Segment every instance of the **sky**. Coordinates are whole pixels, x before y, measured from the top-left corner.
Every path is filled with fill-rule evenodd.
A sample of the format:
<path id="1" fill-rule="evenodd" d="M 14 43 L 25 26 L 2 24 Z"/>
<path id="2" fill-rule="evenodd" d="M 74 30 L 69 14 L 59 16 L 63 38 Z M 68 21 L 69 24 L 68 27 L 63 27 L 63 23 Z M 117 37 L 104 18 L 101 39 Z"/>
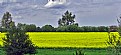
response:
<path id="1" fill-rule="evenodd" d="M 7 11 L 8 11 L 12 14 L 13 20 L 14 21 L 17 23 L 18 23 L 35 24 L 40 27 L 46 25 L 46 24 L 51 25 L 55 27 L 59 26 L 58 25 L 58 23 L 57 23 L 60 18 L 62 18 L 63 13 L 68 10 L 69 11 L 76 15 L 75 21 L 81 26 L 104 26 L 117 25 L 117 21 L 116 21 L 119 16 L 121 16 L 121 0 L 67 0 L 67 3 L 63 6 L 48 8 L 46 8 L 43 6 L 47 4 L 47 0 L 17 0 L 13 0 L 13 3 L 12 0 L 8 1 L 10 0 L 3 1 L 5 0 L 0 0 L 0 19 L 2 18 L 3 14 Z"/>

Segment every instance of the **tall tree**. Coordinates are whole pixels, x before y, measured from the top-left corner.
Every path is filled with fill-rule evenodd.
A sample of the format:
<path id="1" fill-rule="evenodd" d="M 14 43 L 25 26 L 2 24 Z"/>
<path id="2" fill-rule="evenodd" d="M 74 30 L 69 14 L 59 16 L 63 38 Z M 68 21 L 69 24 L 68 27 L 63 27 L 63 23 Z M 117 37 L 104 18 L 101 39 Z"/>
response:
<path id="1" fill-rule="evenodd" d="M 5 28 L 9 28 L 11 23 L 13 23 L 12 20 L 11 14 L 9 12 L 5 12 L 7 13 L 4 13 L 2 20 L 2 27 Z"/>
<path id="2" fill-rule="evenodd" d="M 19 24 L 18 26 L 15 26 L 14 22 L 12 22 L 7 26 L 5 25 L 7 24 L 5 21 L 6 24 L 3 24 L 3 28 L 4 27 L 4 25 L 7 30 L 6 34 L 7 32 L 6 37 L 3 38 L 3 42 L 4 48 L 6 52 L 7 55 L 18 55 L 31 54 L 35 54 L 36 52 L 35 46 L 34 46 L 29 38 L 29 37 L 26 33 L 26 31 L 24 27 Z"/>
<path id="3" fill-rule="evenodd" d="M 72 13 L 68 11 L 67 10 L 64 14 L 63 16 L 62 14 L 62 19 L 59 19 L 58 21 L 58 25 L 61 26 L 73 25 L 75 21 L 75 15 L 72 15 Z"/>

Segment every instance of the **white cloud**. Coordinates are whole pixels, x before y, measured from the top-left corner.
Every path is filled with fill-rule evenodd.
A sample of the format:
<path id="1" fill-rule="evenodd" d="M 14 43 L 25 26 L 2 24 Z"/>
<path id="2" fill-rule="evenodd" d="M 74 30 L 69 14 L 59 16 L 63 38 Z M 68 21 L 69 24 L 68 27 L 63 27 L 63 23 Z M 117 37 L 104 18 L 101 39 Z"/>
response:
<path id="1" fill-rule="evenodd" d="M 56 7 L 65 5 L 67 3 L 66 0 L 57 0 L 51 1 L 53 0 L 48 0 L 48 3 L 44 6 L 47 7 Z"/>
<path id="2" fill-rule="evenodd" d="M 5 0 L 0 0 L 0 3 L 3 3 L 4 1 Z"/>
<path id="3" fill-rule="evenodd" d="M 15 0 L 10 0 L 10 2 L 18 2 Z"/>
<path id="4" fill-rule="evenodd" d="M 11 16 L 16 19 L 21 19 L 23 17 L 21 16 Z"/>
<path id="5" fill-rule="evenodd" d="M 17 2 L 17 0 L 0 0 L 0 3 L 7 2 Z"/>

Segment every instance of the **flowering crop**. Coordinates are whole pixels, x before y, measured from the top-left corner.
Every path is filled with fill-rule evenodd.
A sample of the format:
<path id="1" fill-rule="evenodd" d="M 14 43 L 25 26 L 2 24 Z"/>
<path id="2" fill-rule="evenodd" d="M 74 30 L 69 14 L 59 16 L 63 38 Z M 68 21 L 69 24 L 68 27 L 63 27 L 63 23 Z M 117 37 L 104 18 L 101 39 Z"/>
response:
<path id="1" fill-rule="evenodd" d="M 108 33 L 106 32 L 29 32 L 27 33 L 34 44 L 39 47 L 53 47 L 51 48 L 56 47 L 65 47 L 80 48 L 103 48 L 107 47 L 105 43 L 107 42 L 108 38 Z M 2 38 L 6 35 L 4 33 L 0 33 L 0 37 L 1 35 L 0 39 L 0 43 L 2 46 Z M 114 34 L 118 34 L 116 31 Z"/>

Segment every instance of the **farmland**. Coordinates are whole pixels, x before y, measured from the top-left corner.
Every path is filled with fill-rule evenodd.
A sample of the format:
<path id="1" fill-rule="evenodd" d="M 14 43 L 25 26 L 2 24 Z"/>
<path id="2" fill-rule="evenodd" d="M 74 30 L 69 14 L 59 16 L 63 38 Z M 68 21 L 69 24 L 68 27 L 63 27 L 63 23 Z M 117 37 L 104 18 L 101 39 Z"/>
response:
<path id="1" fill-rule="evenodd" d="M 106 32 L 29 32 L 27 33 L 30 37 L 30 38 L 35 45 L 43 49 L 37 49 L 38 53 L 35 55 L 73 55 L 75 53 L 76 49 L 80 48 L 84 50 L 82 51 L 86 54 L 84 55 L 106 55 L 107 53 L 105 49 L 108 46 L 105 44 L 108 39 L 108 33 Z M 5 33 L 0 33 L 0 44 L 3 45 L 2 42 L 2 38 L 5 37 Z M 0 49 L 0 54 L 5 55 L 5 53 L 2 49 L 1 47 Z M 118 33 L 116 32 L 111 32 L 116 35 L 117 35 L 118 38 Z M 47 49 L 47 48 L 51 48 L 52 49 Z M 68 49 L 65 49 L 66 48 Z"/>
<path id="2" fill-rule="evenodd" d="M 37 52 L 39 52 L 35 55 L 74 55 L 76 51 L 76 49 L 37 49 Z M 105 49 L 95 50 L 97 49 L 83 49 L 83 51 L 85 54 L 86 55 L 106 55 L 107 53 Z M 0 55 L 6 55 L 4 50 L 1 48 L 0 49 Z M 28 55 L 30 54 L 25 54 Z"/>
<path id="3" fill-rule="evenodd" d="M 59 48 L 63 47 L 62 48 L 64 47 L 67 48 L 65 47 L 70 48 L 70 47 L 73 48 L 106 48 L 107 47 L 106 44 L 105 44 L 108 39 L 108 33 L 106 32 L 30 32 L 26 33 L 30 36 L 30 38 L 35 45 L 41 48 L 47 48 L 45 47 L 52 48 L 56 48 L 61 47 Z M 0 33 L 1 38 L 0 39 L 0 43 L 2 46 L 2 37 L 6 36 L 4 34 L 6 33 Z M 113 31 L 113 33 L 118 35 L 118 33 L 116 32 L 114 33 Z"/>

